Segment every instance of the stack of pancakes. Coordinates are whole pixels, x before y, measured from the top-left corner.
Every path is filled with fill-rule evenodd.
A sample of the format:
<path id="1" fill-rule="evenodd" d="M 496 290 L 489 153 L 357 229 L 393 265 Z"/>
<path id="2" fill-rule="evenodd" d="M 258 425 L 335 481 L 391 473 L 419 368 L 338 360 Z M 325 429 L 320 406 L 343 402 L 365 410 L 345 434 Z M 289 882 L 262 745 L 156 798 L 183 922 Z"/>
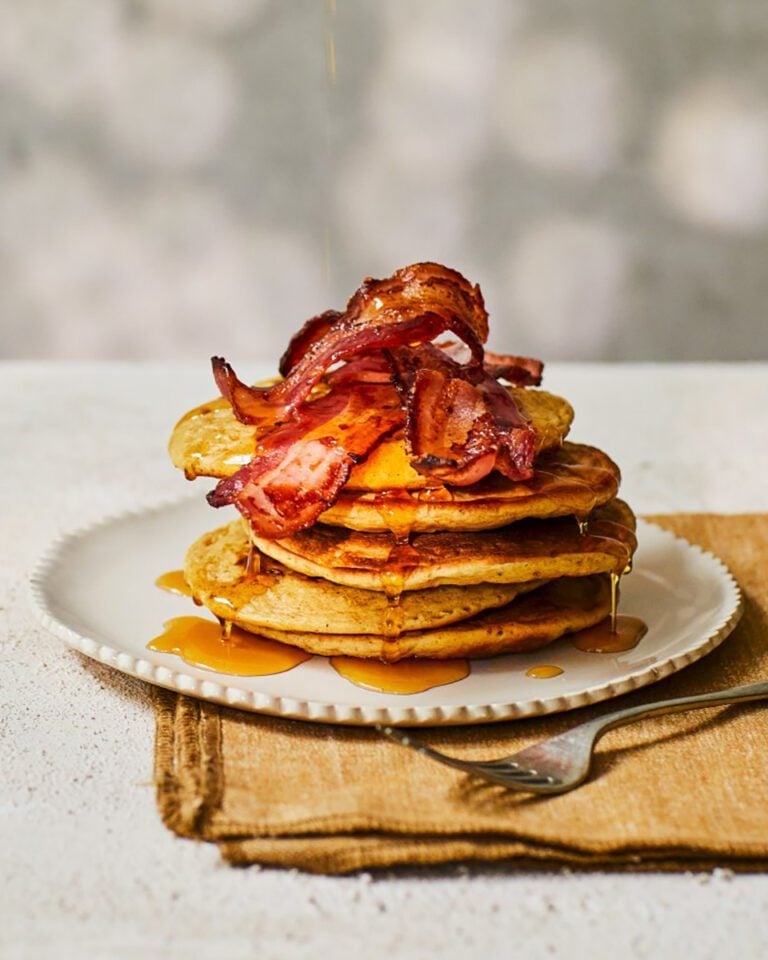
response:
<path id="1" fill-rule="evenodd" d="M 188 550 L 184 573 L 194 598 L 225 622 L 315 654 L 379 659 L 480 657 L 539 648 L 565 634 L 594 625 L 610 615 L 618 578 L 630 565 L 635 546 L 633 511 L 616 497 L 620 479 L 618 467 L 596 448 L 565 441 L 574 414 L 567 401 L 539 389 L 508 387 L 520 409 L 536 430 L 537 443 L 533 478 L 515 482 L 495 472 L 471 486 L 453 487 L 417 473 L 409 464 L 402 435 L 382 440 L 364 462 L 355 466 L 340 496 L 312 527 L 277 540 L 257 536 L 242 518 L 203 536 Z M 229 477 L 252 458 L 258 439 L 257 428 L 238 422 L 229 403 L 222 398 L 191 411 L 176 426 L 170 444 L 171 460 L 190 477 Z"/>

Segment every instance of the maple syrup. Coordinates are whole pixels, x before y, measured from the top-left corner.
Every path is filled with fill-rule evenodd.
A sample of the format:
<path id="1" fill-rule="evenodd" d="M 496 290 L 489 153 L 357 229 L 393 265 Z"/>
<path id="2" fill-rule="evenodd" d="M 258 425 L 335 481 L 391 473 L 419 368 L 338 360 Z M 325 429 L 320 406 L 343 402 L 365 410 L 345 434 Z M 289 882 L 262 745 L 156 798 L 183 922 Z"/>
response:
<path id="1" fill-rule="evenodd" d="M 250 543 L 245 565 L 245 577 L 251 577 L 259 574 L 261 567 L 261 556 L 252 543 Z"/>
<path id="2" fill-rule="evenodd" d="M 373 504 L 380 516 L 383 524 L 391 532 L 398 543 L 407 542 L 411 533 L 417 517 L 418 503 L 406 489 L 396 491 L 382 491 L 376 494 Z"/>
<path id="3" fill-rule="evenodd" d="M 382 629 L 382 635 L 386 638 L 394 639 L 398 637 L 402 634 L 404 625 L 404 613 L 401 602 L 401 593 L 399 592 L 394 596 L 387 595 L 387 606 Z"/>
<path id="4" fill-rule="evenodd" d="M 542 664 L 531 667 L 527 670 L 525 676 L 537 679 L 549 679 L 559 675 L 563 674 L 564 670 L 559 666 L 551 664 Z"/>
<path id="5" fill-rule="evenodd" d="M 284 672 L 309 659 L 311 655 L 302 650 L 249 633 L 231 624 L 226 632 L 218 622 L 195 616 L 175 617 L 166 622 L 164 632 L 152 640 L 147 646 L 151 650 L 176 654 L 186 662 L 194 666 L 236 676 L 262 676 Z"/>
<path id="6" fill-rule="evenodd" d="M 428 486 L 418 491 L 417 496 L 419 501 L 431 503 L 432 502 L 452 502 L 455 498 L 451 489 L 443 485 L 437 485 L 435 486 Z"/>
<path id="7" fill-rule="evenodd" d="M 383 521 L 392 535 L 393 543 L 384 566 L 380 569 L 379 574 L 381 587 L 387 598 L 387 608 L 382 633 L 387 638 L 398 638 L 404 630 L 404 614 L 401 603 L 407 572 L 417 566 L 420 558 L 417 550 L 411 545 L 410 538 L 416 514 L 416 505 L 412 497 L 405 491 L 401 491 L 396 495 L 385 491 L 376 496 L 375 505 Z"/>
<path id="8" fill-rule="evenodd" d="M 160 575 L 155 581 L 155 585 L 161 589 L 174 594 L 186 596 L 191 596 L 191 590 L 185 579 L 183 570 L 173 570 Z"/>
<path id="9" fill-rule="evenodd" d="M 574 516 L 579 524 L 581 532 L 585 532 L 589 515 L 599 503 L 598 490 L 613 487 L 615 479 L 611 471 L 595 464 L 574 463 L 569 461 L 569 455 L 561 449 L 551 464 L 537 465 L 530 485 L 533 492 L 542 491 L 559 502 L 568 505 L 570 514 Z"/>
<path id="10" fill-rule="evenodd" d="M 635 648 L 647 632 L 647 625 L 639 618 L 632 616 L 618 614 L 613 621 L 611 616 L 606 617 L 596 625 L 582 630 L 572 635 L 572 643 L 578 649 L 586 652 L 599 653 L 616 653 L 625 651 Z"/>
<path id="11" fill-rule="evenodd" d="M 361 687 L 379 692 L 404 695 L 422 692 L 435 687 L 456 682 L 469 675 L 470 665 L 466 659 L 439 660 L 404 659 L 393 663 L 386 663 L 379 660 L 338 656 L 329 658 L 331 665 L 344 678 Z"/>

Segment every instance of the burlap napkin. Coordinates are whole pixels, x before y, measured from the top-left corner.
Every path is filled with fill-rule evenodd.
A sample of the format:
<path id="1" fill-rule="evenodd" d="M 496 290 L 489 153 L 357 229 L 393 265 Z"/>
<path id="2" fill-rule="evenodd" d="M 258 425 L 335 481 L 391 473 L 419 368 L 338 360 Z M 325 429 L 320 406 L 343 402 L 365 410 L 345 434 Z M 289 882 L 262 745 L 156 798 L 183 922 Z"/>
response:
<path id="1" fill-rule="evenodd" d="M 247 714 L 160 690 L 157 694 L 156 780 L 159 809 L 166 824 L 180 835 L 217 842 L 225 859 L 234 863 L 261 863 L 329 873 L 403 864 L 506 860 L 518 864 L 687 868 L 717 864 L 757 870 L 768 864 L 768 701 L 647 719 L 608 734 L 599 746 L 593 778 L 573 793 L 545 798 L 510 792 L 432 762 L 365 729 L 324 726 Z M 655 519 L 663 526 L 717 553 L 730 567 L 746 594 L 746 612 L 739 627 L 720 648 L 682 672 L 618 700 L 550 717 L 487 726 L 422 730 L 418 734 L 436 747 L 468 758 L 502 755 L 617 706 L 768 679 L 768 516 L 679 515 Z"/>

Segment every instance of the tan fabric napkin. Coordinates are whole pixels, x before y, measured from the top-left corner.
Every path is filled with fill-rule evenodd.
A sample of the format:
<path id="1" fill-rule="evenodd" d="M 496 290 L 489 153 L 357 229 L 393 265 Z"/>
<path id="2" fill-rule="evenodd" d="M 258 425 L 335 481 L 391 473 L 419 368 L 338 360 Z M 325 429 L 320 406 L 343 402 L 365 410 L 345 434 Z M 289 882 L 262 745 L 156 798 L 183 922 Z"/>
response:
<path id="1" fill-rule="evenodd" d="M 675 714 L 642 721 L 607 734 L 598 748 L 593 778 L 573 793 L 543 799 L 503 790 L 428 760 L 365 729 L 318 725 L 249 714 L 163 691 L 157 691 L 156 783 L 159 808 L 165 823 L 182 836 L 217 842 L 224 859 L 237 864 L 262 863 L 332 874 L 364 868 L 457 861 L 509 861 L 516 864 L 685 869 L 716 864 L 760 870 L 768 863 L 768 702 Z M 549 717 L 492 725 L 421 730 L 418 735 L 438 748 L 466 757 L 491 757 L 508 753 L 615 707 L 768 679 L 768 516 L 675 515 L 655 519 L 659 524 L 716 553 L 728 564 L 747 595 L 742 623 L 723 645 L 696 664 L 660 682 L 613 701 Z"/>

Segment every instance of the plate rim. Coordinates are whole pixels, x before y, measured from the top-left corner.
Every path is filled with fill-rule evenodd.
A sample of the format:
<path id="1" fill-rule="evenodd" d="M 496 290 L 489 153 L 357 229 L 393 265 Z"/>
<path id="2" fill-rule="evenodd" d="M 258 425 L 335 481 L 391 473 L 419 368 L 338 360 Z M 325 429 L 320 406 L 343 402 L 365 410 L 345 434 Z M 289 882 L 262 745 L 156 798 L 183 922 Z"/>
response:
<path id="1" fill-rule="evenodd" d="M 80 633 L 56 617 L 49 608 L 45 596 L 46 580 L 67 545 L 111 524 L 142 518 L 195 502 L 199 497 L 187 494 L 117 511 L 56 535 L 34 565 L 28 579 L 28 592 L 34 614 L 40 625 L 73 649 L 96 661 L 156 686 L 225 706 L 288 719 L 356 726 L 394 725 L 399 726 L 453 726 L 503 722 L 569 711 L 617 697 L 656 682 L 704 657 L 722 643 L 738 624 L 744 609 L 744 594 L 727 565 L 715 554 L 639 516 L 638 525 L 652 526 L 656 533 L 691 550 L 716 567 L 731 595 L 726 601 L 728 612 L 702 642 L 659 663 L 642 667 L 615 681 L 603 681 L 577 692 L 528 700 L 455 705 L 422 705 L 378 707 L 371 705 L 336 704 L 247 690 L 221 679 L 201 679 L 186 672 L 184 668 L 173 669 Z"/>

